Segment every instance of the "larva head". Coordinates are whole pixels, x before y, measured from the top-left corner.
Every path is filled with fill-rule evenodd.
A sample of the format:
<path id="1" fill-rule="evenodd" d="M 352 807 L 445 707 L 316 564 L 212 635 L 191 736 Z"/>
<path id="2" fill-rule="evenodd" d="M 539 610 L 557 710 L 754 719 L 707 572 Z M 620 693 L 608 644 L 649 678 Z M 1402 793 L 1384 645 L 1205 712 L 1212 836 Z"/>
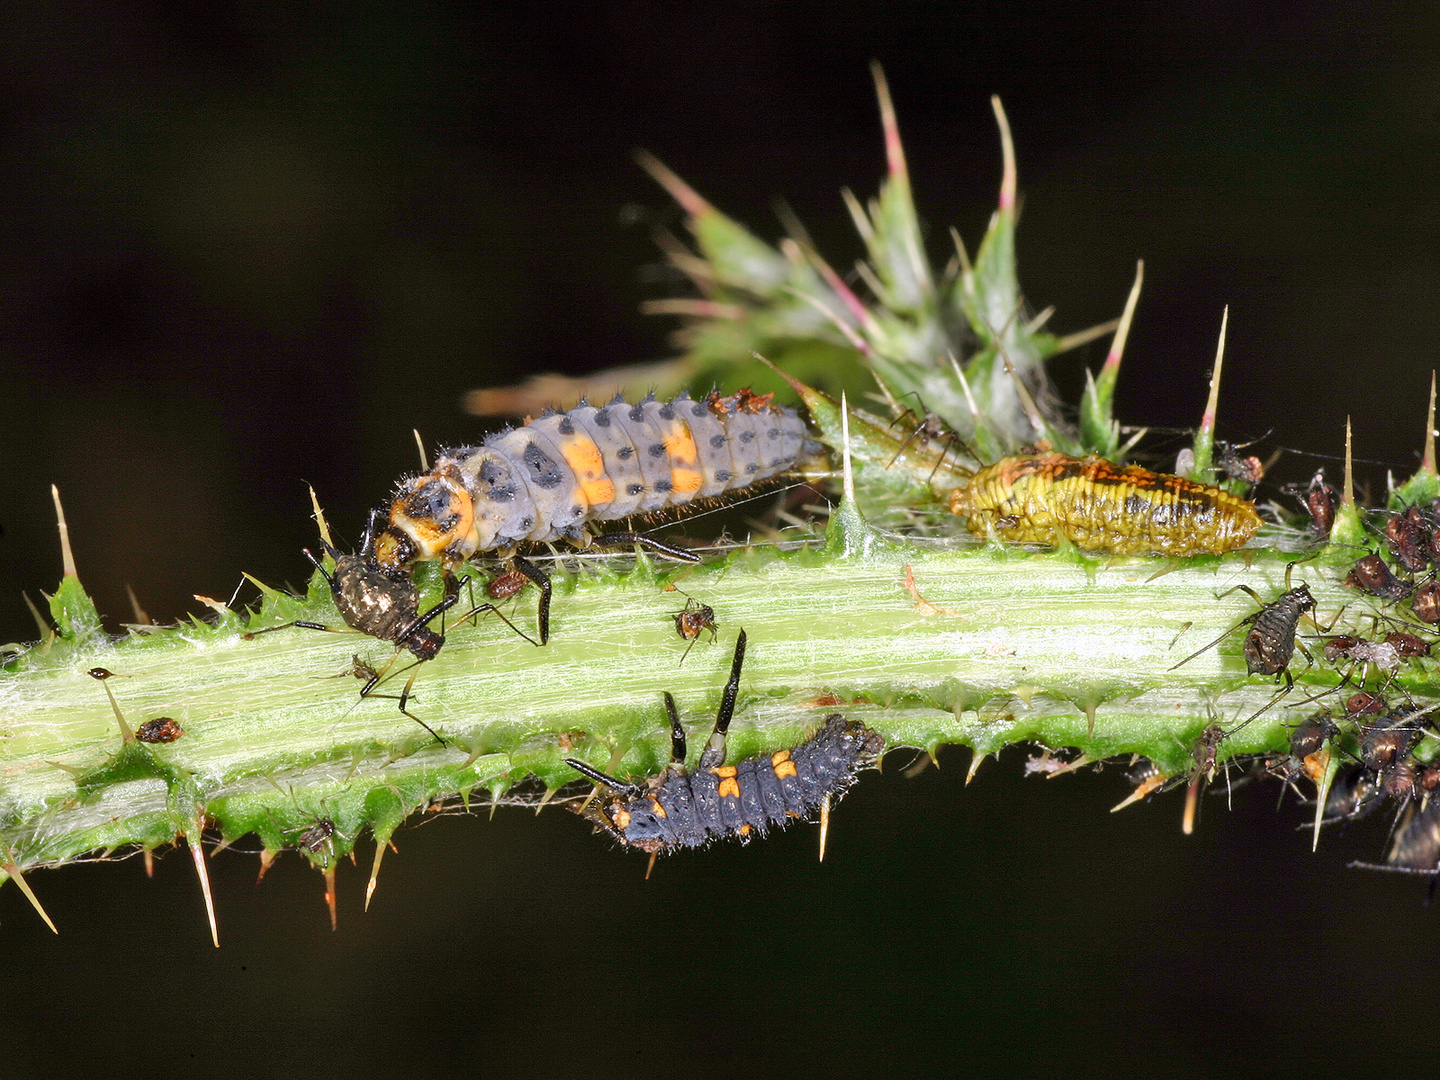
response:
<path id="1" fill-rule="evenodd" d="M 652 797 L 647 796 L 627 803 L 616 800 L 602 812 L 605 819 L 603 823 L 625 844 L 650 852 L 662 850 L 666 845 L 666 833 L 660 821 L 667 816 L 661 804 Z"/>
<path id="2" fill-rule="evenodd" d="M 392 572 L 420 561 L 442 560 L 449 566 L 463 561 L 479 548 L 479 538 L 475 535 L 473 502 L 454 467 L 446 469 L 440 468 L 404 483 L 391 506 L 389 523 L 374 540 L 374 556 L 381 567 Z"/>

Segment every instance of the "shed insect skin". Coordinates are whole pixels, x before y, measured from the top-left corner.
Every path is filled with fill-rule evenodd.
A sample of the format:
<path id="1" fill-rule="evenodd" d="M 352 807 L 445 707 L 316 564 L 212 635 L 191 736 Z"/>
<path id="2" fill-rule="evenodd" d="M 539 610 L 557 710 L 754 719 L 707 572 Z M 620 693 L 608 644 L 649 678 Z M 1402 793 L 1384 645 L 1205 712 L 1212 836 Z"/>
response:
<path id="1" fill-rule="evenodd" d="M 884 749 L 883 737 L 861 724 L 833 713 L 813 736 L 795 748 L 743 760 L 732 767 L 725 765 L 726 733 L 735 708 L 746 641 L 744 630 L 740 631 L 730 673 L 712 733 L 693 772 L 685 769 L 686 737 L 671 695 L 664 694 L 671 729 L 672 761 L 663 771 L 641 783 L 629 783 L 600 772 L 578 759 L 566 758 L 568 766 L 614 793 L 608 806 L 591 805 L 585 815 L 625 844 L 653 854 L 703 846 L 716 839 L 734 836 L 744 841 L 805 816 L 850 785 L 859 769 L 873 763 Z"/>
<path id="2" fill-rule="evenodd" d="M 1003 458 L 975 473 L 967 485 L 950 493 L 950 512 L 968 517 L 967 527 L 976 534 L 992 533 L 1010 542 L 1058 544 L 1063 537 L 1080 549 L 1117 555 L 1167 555 L 1179 557 L 1229 552 L 1246 544 L 1263 524 L 1252 503 L 1220 488 L 1133 466 L 1120 466 L 1096 456 L 1079 458 L 1054 451 Z"/>
<path id="3" fill-rule="evenodd" d="M 673 618 L 677 633 L 683 639 L 689 642 L 681 659 L 682 664 L 701 634 L 708 631 L 712 645 L 716 639 L 719 628 L 713 608 L 687 595 L 687 601 L 684 608 L 674 613 Z"/>

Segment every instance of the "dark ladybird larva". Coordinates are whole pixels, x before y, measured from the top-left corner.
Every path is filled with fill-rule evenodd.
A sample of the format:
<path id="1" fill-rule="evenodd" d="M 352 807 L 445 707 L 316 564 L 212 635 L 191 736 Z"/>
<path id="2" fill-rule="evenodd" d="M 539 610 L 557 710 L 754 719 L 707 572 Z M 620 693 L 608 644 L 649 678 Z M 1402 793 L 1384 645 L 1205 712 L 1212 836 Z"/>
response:
<path id="1" fill-rule="evenodd" d="M 1249 542 L 1262 524 L 1252 502 L 1215 487 L 1133 466 L 1120 466 L 1095 456 L 1080 458 L 1054 452 L 1006 457 L 976 472 L 967 486 L 951 492 L 950 511 L 967 517 L 969 530 L 978 534 L 993 533 L 1012 542 L 1058 544 L 1062 537 L 1082 550 L 1121 555 L 1160 554 L 1178 556 L 1225 553 Z"/>
<path id="2" fill-rule="evenodd" d="M 392 571 L 420 561 L 440 560 L 451 569 L 478 552 L 507 552 L 520 545 L 565 539 L 585 545 L 595 524 L 689 505 L 693 501 L 733 493 L 792 469 L 803 456 L 817 450 L 798 414 L 748 390 L 724 398 L 715 393 L 698 402 L 683 394 L 667 403 L 650 398 L 632 406 L 619 398 L 598 408 L 587 403 L 493 435 L 480 445 L 460 447 L 441 454 L 429 472 L 402 483 L 390 511 L 389 525 L 377 539 L 375 551 L 380 566 Z"/>
<path id="3" fill-rule="evenodd" d="M 703 846 L 715 839 L 734 836 L 745 840 L 806 816 L 849 787 L 859 769 L 874 763 L 885 746 L 882 736 L 858 722 L 833 713 L 810 739 L 793 748 L 725 765 L 725 737 L 736 700 L 746 638 L 743 630 L 738 637 L 732 668 L 712 734 L 694 771 L 685 769 L 686 737 L 670 694 L 664 695 L 672 731 L 672 762 L 661 773 L 638 784 L 617 780 L 576 759 L 565 759 L 572 768 L 612 790 L 615 796 L 607 806 L 592 806 L 587 815 L 625 844 L 652 853 Z"/>

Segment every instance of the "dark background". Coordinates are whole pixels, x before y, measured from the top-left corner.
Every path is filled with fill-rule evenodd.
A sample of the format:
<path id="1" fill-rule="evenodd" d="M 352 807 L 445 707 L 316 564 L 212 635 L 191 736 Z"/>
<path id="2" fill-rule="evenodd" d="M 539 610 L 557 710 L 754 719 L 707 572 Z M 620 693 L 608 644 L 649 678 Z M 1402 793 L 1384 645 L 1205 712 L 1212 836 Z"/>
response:
<path id="1" fill-rule="evenodd" d="M 884 164 L 867 61 L 886 65 L 935 257 L 954 223 L 973 249 L 996 198 L 1000 157 L 987 97 L 1002 94 L 1016 135 L 1023 202 L 1021 284 L 1062 333 L 1115 316 L 1141 256 L 1148 274 L 1118 398 L 1126 421 L 1184 428 L 1198 421 L 1222 305 L 1232 305 L 1221 436 L 1289 448 L 1280 480 L 1305 477 L 1341 452 L 1347 413 L 1371 484 L 1415 467 L 1437 337 L 1440 20 L 1423 5 L 1348 5 L 865 4 L 833 2 L 680 7 L 610 2 L 482 13 L 461 5 L 249 4 L 201 15 L 181 3 L 5 6 L 0 35 L 0 642 L 35 636 L 19 592 L 54 588 L 60 566 L 48 485 L 63 491 L 81 576 L 111 620 L 128 619 L 127 581 L 159 620 L 196 608 L 191 593 L 227 597 L 245 569 L 268 581 L 301 581 L 313 529 L 303 481 L 313 482 L 343 536 L 414 462 L 412 427 L 439 443 L 482 432 L 456 405 L 463 391 L 545 369 L 575 373 L 669 355 L 670 322 L 637 314 L 640 301 L 671 294 L 632 207 L 673 222 L 666 199 L 629 156 L 646 146 L 725 210 L 773 239 L 772 200 L 785 197 L 838 266 L 859 255 L 838 189 L 873 194 Z M 903 1074 L 945 1071 L 1211 1074 L 1374 1069 L 1400 1057 L 1435 1016 L 1437 927 L 1420 881 L 1343 870 L 1346 858 L 1379 856 L 1384 826 L 1333 839 L 1315 856 L 1265 792 L 1209 801 L 1198 837 L 1179 835 L 1180 795 L 1109 817 L 1128 785 L 1115 774 L 1022 783 L 1017 754 L 962 789 L 965 752 L 915 780 L 869 775 L 835 816 L 831 859 L 816 866 L 813 831 L 663 863 L 653 880 L 565 813 L 447 819 L 401 833 L 369 915 L 358 912 L 364 872 L 341 867 L 341 931 L 329 933 L 318 878 L 291 856 L 255 887 L 253 857 L 214 860 L 223 949 L 210 948 L 189 860 L 172 854 L 147 883 L 137 861 L 70 868 L 31 879 L 63 933 L 52 938 L 13 887 L 0 891 L 0 1073 L 49 1077 L 101 1056 L 106 1074 L 294 1076 L 560 1075 Z M 1056 366 L 1070 400 L 1105 343 Z"/>

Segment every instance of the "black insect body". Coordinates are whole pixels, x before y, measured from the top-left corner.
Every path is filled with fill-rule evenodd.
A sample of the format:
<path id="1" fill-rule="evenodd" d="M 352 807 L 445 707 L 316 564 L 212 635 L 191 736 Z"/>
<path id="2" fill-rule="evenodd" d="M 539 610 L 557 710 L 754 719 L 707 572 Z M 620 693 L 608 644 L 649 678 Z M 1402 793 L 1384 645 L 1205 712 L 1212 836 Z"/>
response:
<path id="1" fill-rule="evenodd" d="M 1249 674 L 1284 675 L 1288 686 L 1294 685 L 1288 669 L 1296 644 L 1295 637 L 1300 618 L 1316 606 L 1306 584 L 1290 589 L 1273 602 L 1264 606 L 1252 619 L 1252 626 L 1246 637 L 1243 650 Z M 1247 588 L 1247 592 L 1259 602 L 1259 598 Z"/>
<path id="2" fill-rule="evenodd" d="M 875 762 L 884 748 L 883 737 L 861 724 L 834 713 L 811 738 L 794 748 L 725 765 L 726 732 L 734 710 L 747 637 L 742 630 L 738 638 L 731 670 L 712 734 L 693 772 L 685 768 L 687 740 L 671 695 L 664 695 L 672 733 L 672 762 L 660 774 L 637 785 L 613 778 L 576 759 L 565 759 L 569 766 L 615 793 L 608 806 L 593 806 L 586 814 L 628 846 L 654 853 L 700 847 L 723 837 L 750 838 L 809 815 L 845 790 L 854 780 L 858 770 Z"/>
<path id="3" fill-rule="evenodd" d="M 1330 717 L 1328 710 L 1323 709 L 1313 716 L 1301 722 L 1292 730 L 1290 744 L 1290 753 L 1292 757 L 1301 762 L 1319 752 L 1330 742 L 1340 734 L 1340 728 Z"/>
<path id="4" fill-rule="evenodd" d="M 298 839 L 297 844 L 312 854 L 318 853 L 321 849 L 329 845 L 336 831 L 335 823 L 327 818 L 318 818 Z"/>
<path id="5" fill-rule="evenodd" d="M 1420 730 L 1412 725 L 1413 716 L 1407 714 L 1397 715 L 1392 714 L 1367 730 L 1361 740 L 1361 760 L 1366 769 L 1377 775 L 1381 774 L 1406 758 L 1410 750 L 1421 735 Z"/>

